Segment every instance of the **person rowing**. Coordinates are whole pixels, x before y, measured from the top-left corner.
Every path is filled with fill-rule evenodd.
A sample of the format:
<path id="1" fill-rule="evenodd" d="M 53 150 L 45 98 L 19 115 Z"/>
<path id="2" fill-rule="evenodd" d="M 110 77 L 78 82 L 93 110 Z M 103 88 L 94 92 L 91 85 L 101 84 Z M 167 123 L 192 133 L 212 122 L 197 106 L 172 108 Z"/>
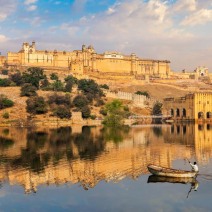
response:
<path id="1" fill-rule="evenodd" d="M 187 159 L 191 167 L 192 167 L 192 171 L 194 172 L 198 172 L 199 170 L 197 163 L 195 161 L 193 164 Z"/>

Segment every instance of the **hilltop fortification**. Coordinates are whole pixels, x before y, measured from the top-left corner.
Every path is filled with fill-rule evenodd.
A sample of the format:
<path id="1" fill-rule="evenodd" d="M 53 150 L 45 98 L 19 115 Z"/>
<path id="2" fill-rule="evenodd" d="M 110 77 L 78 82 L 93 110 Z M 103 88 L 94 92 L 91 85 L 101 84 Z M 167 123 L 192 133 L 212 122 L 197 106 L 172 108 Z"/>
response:
<path id="1" fill-rule="evenodd" d="M 150 76 L 164 78 L 168 78 L 170 74 L 170 61 L 166 60 L 161 60 L 145 59 L 139 58 L 133 53 L 130 55 L 123 55 L 117 52 L 106 52 L 102 54 L 98 54 L 92 46 L 87 47 L 83 45 L 81 50 L 67 51 L 61 51 L 37 50 L 35 42 L 32 42 L 32 44 L 27 43 L 23 43 L 22 48 L 19 52 L 8 52 L 6 62 L 8 66 L 23 67 L 35 66 L 39 67 L 48 68 L 66 69 L 73 73 L 79 74 L 98 73 L 126 75 L 130 75 L 143 76 L 147 75 Z"/>

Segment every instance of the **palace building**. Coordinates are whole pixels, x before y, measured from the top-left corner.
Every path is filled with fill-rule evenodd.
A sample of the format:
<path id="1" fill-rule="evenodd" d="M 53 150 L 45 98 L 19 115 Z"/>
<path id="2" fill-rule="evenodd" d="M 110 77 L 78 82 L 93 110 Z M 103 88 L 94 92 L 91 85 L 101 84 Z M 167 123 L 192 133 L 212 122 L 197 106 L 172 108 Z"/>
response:
<path id="1" fill-rule="evenodd" d="M 139 58 L 133 53 L 130 55 L 123 55 L 117 52 L 106 52 L 102 54 L 97 54 L 95 50 L 91 45 L 87 47 L 83 45 L 81 50 L 75 50 L 70 52 L 66 51 L 61 51 L 37 50 L 36 47 L 35 42 L 32 42 L 32 44 L 27 43 L 23 43 L 22 48 L 19 52 L 14 53 L 12 52 L 8 52 L 7 59 L 7 66 L 34 66 L 46 68 L 56 68 L 61 69 L 61 68 L 70 70 L 73 73 L 79 74 L 83 74 L 91 72 L 111 74 L 128 75 L 135 75 L 139 76 L 146 75 L 163 78 L 168 78 L 170 74 L 170 61 L 166 60 L 159 60 L 145 59 Z"/>
<path id="2" fill-rule="evenodd" d="M 187 94 L 186 96 L 178 98 L 166 98 L 164 99 L 163 110 L 163 114 L 170 115 L 171 115 L 174 120 L 182 120 L 205 121 L 212 122 L 212 93 L 193 93 L 191 94 Z"/>

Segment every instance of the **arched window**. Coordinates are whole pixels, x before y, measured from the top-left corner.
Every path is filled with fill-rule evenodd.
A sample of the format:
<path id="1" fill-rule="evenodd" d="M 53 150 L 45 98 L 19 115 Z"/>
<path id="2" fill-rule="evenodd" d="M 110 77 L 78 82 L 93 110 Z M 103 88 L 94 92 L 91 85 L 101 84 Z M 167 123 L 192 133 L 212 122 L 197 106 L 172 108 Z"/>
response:
<path id="1" fill-rule="evenodd" d="M 182 111 L 182 116 L 185 117 L 186 117 L 186 109 L 184 107 Z"/>
<path id="2" fill-rule="evenodd" d="M 176 117 L 179 117 L 180 115 L 180 111 L 177 107 L 176 113 Z"/>
<path id="3" fill-rule="evenodd" d="M 212 118 L 212 113 L 211 112 L 207 112 L 207 115 L 206 115 L 208 119 L 211 118 Z"/>
<path id="4" fill-rule="evenodd" d="M 198 119 L 203 119 L 204 117 L 204 113 L 203 112 L 199 112 L 198 115 Z"/>

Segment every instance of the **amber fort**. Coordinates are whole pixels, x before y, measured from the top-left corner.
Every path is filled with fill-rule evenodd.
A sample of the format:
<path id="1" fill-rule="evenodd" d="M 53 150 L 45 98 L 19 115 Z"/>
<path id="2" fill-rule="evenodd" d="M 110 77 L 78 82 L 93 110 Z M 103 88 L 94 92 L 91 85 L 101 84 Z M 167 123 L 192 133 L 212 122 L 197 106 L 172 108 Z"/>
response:
<path id="1" fill-rule="evenodd" d="M 9 69 L 25 69 L 29 67 L 41 67 L 51 72 L 56 71 L 62 74 L 71 74 L 84 77 L 94 77 L 99 76 L 106 80 L 110 79 L 119 80 L 115 83 L 119 85 L 123 76 L 125 80 L 125 83 L 134 80 L 140 85 L 150 82 L 150 79 L 159 80 L 159 84 L 167 84 L 170 88 L 173 87 L 183 90 L 182 84 L 180 85 L 174 84 L 176 79 L 186 79 L 196 82 L 200 79 L 208 78 L 210 83 L 212 79 L 212 75 L 206 67 L 202 66 L 197 67 L 194 71 L 183 70 L 180 72 L 173 72 L 170 67 L 170 60 L 160 60 L 139 58 L 136 54 L 125 55 L 116 51 L 110 52 L 107 51 L 100 54 L 95 51 L 94 47 L 90 45 L 87 48 L 84 44 L 80 50 L 67 51 L 47 50 L 37 50 L 34 40 L 31 44 L 24 42 L 19 52 L 8 52 L 6 56 L 0 56 L 0 67 L 5 67 Z M 172 96 L 173 92 L 163 100 L 163 114 L 172 116 L 175 121 L 183 120 L 184 121 L 203 121 L 212 122 L 212 98 L 211 87 L 207 87 L 207 90 L 199 91 L 201 90 L 194 85 L 194 89 L 186 83 L 187 91 L 185 88 L 186 95 L 177 98 Z M 109 91 L 105 94 L 109 98 L 117 98 L 132 101 L 135 106 L 138 106 L 143 108 L 148 101 L 145 96 L 137 95 L 126 91 L 118 90 L 117 92 Z M 149 101 L 150 106 L 153 101 Z M 163 95 L 167 95 L 165 91 Z"/>
<path id="2" fill-rule="evenodd" d="M 95 50 L 91 45 L 87 47 L 83 45 L 81 50 L 67 51 L 61 51 L 37 50 L 35 42 L 32 42 L 32 44 L 27 43 L 23 43 L 22 48 L 19 52 L 8 52 L 7 57 L 1 56 L 0 61 L 0 66 L 5 64 L 10 67 L 15 66 L 15 67 L 26 66 L 37 66 L 47 68 L 61 68 L 70 70 L 72 73 L 83 74 L 91 72 L 108 73 L 128 74 L 133 75 L 145 75 L 156 76 L 166 78 L 170 75 L 170 61 L 166 60 L 162 60 L 144 59 L 139 58 L 133 53 L 130 55 L 124 55 L 118 52 L 105 52 L 102 54 L 97 54 Z"/>

